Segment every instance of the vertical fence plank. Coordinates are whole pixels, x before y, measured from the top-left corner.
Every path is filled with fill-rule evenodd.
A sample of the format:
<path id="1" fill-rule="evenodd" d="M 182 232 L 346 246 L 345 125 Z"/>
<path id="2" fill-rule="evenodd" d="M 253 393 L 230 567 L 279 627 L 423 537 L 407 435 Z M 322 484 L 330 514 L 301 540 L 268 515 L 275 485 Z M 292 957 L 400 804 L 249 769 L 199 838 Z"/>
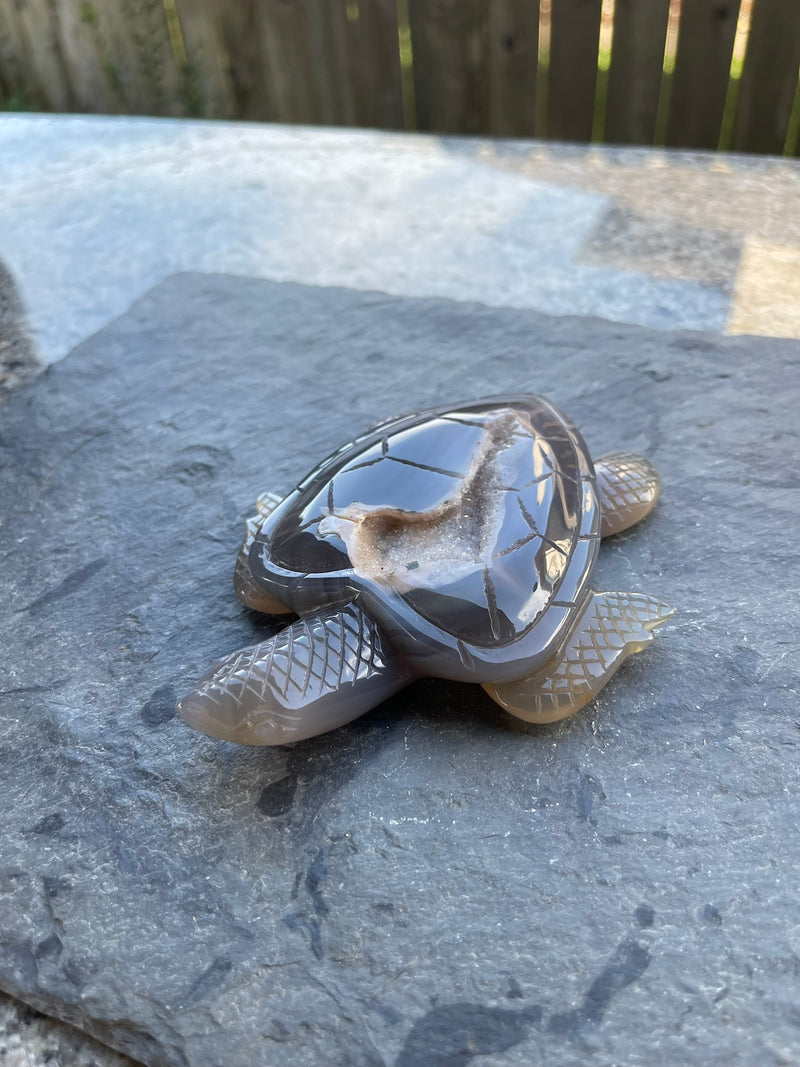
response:
<path id="1" fill-rule="evenodd" d="M 16 52 L 14 43 L 8 23 L 5 7 L 5 0 L 0 0 L 0 110 L 6 110 L 10 105 L 18 83 L 19 77 L 16 67 Z"/>
<path id="2" fill-rule="evenodd" d="M 237 119 L 254 120 L 274 118 L 274 104 L 270 97 L 263 70 L 265 63 L 260 35 L 257 31 L 257 16 L 258 0 L 237 0 L 236 4 L 225 0 L 208 0 L 218 42 L 225 54 L 225 63 L 234 103 L 234 112 Z"/>
<path id="3" fill-rule="evenodd" d="M 6 110 L 9 105 L 12 93 L 12 80 L 7 69 L 8 62 L 7 55 L 11 52 L 10 43 L 10 37 L 5 22 L 5 12 L 0 1 L 0 111 Z"/>
<path id="4" fill-rule="evenodd" d="M 361 6 L 358 50 L 355 65 L 362 71 L 363 79 L 359 84 L 359 122 L 363 125 L 394 129 L 404 129 L 404 118 L 396 0 L 366 0 Z"/>
<path id="5" fill-rule="evenodd" d="M 118 5 L 109 5 L 99 0 L 72 0 L 72 5 L 76 11 L 77 25 L 83 28 L 98 56 L 108 87 L 118 102 L 118 111 L 125 113 L 136 113 L 148 98 L 140 84 L 141 78 L 130 45 L 130 30 Z"/>
<path id="6" fill-rule="evenodd" d="M 350 4 L 345 3 L 346 18 L 345 46 L 346 50 L 345 76 L 353 87 L 354 121 L 356 125 L 390 129 L 403 129 L 404 123 L 402 89 L 399 54 L 396 0 L 362 0 L 354 4 L 351 0 Z"/>
<path id="7" fill-rule="evenodd" d="M 738 0 L 683 0 L 666 142 L 671 146 L 715 149 L 718 143 L 729 78 L 732 53 L 739 6 Z"/>
<path id="8" fill-rule="evenodd" d="M 260 37 L 263 62 L 262 75 L 268 88 L 268 98 L 272 100 L 270 119 L 284 122 L 313 123 L 323 112 L 322 102 L 319 98 L 317 88 L 319 73 L 315 70 L 308 6 L 303 0 L 279 0 L 279 2 L 258 5 L 256 11 L 256 31 Z"/>
<path id="9" fill-rule="evenodd" d="M 355 126 L 355 104 L 353 79 L 350 75 L 348 60 L 349 40 L 346 0 L 308 0 L 310 8 L 310 20 L 312 28 L 312 41 L 313 62 L 317 84 L 317 96 L 320 118 L 316 120 L 330 125 Z"/>
<path id="10" fill-rule="evenodd" d="M 109 113 L 135 113 L 136 107 L 129 94 L 132 62 L 127 56 L 127 31 L 123 25 L 116 34 L 118 15 L 100 0 L 62 0 L 58 17 L 66 60 L 77 68 L 73 80 L 76 85 L 82 78 L 81 72 L 86 69 L 90 86 L 97 76 L 102 83 L 99 96 L 103 109 Z M 93 111 L 100 110 L 94 103 L 87 87 L 86 91 L 76 88 L 78 108 L 85 100 L 87 110 Z M 115 39 L 118 35 L 122 39 L 122 50 Z"/>
<path id="11" fill-rule="evenodd" d="M 175 61 L 162 0 L 121 0 L 115 5 L 103 4 L 100 24 L 106 31 L 107 49 L 121 82 L 126 102 L 126 110 L 139 114 L 170 115 L 184 115 L 186 110 L 183 97 L 182 75 Z"/>
<path id="12" fill-rule="evenodd" d="M 539 6 L 534 0 L 493 0 L 490 4 L 488 31 L 489 129 L 493 136 L 535 136 Z"/>
<path id="13" fill-rule="evenodd" d="M 16 23 L 16 31 L 21 47 L 21 53 L 31 79 L 36 87 L 36 96 L 47 111 L 68 111 L 70 107 L 70 93 L 67 75 L 62 58 L 55 23 L 48 0 L 17 0 L 12 6 L 12 18 Z"/>
<path id="14" fill-rule="evenodd" d="M 127 34 L 126 51 L 131 55 L 133 68 L 138 75 L 135 81 L 137 93 L 133 107 L 137 113 L 181 116 L 187 113 L 183 74 L 176 61 L 162 0 L 119 0 L 120 16 L 118 46 L 122 47 L 121 34 Z"/>
<path id="15" fill-rule="evenodd" d="M 99 42 L 94 25 L 97 15 L 91 5 L 72 0 L 61 0 L 53 6 L 53 15 L 59 36 L 64 63 L 69 73 L 71 92 L 71 108 L 75 111 L 111 114 L 119 112 L 122 102 L 109 71 L 108 58 L 99 46 Z"/>
<path id="16" fill-rule="evenodd" d="M 334 125 L 402 127 L 403 121 L 396 0 L 306 0 L 311 10 L 313 64 L 320 121 Z"/>
<path id="17" fill-rule="evenodd" d="M 245 120 L 299 123 L 321 121 L 323 112 L 317 90 L 319 74 L 314 65 L 314 44 L 307 0 L 278 0 L 267 4 L 257 0 L 208 0 L 212 10 L 218 39 L 226 52 L 228 75 L 236 116 Z"/>
<path id="18" fill-rule="evenodd" d="M 547 137 L 558 140 L 590 141 L 592 129 L 602 0 L 553 0 L 550 62 L 548 84 Z"/>
<path id="19" fill-rule="evenodd" d="M 475 134 L 488 131 L 487 54 L 487 6 L 484 0 L 409 0 L 409 17 L 411 32 L 418 129 L 440 132 Z"/>
<path id="20" fill-rule="evenodd" d="M 741 84 L 733 146 L 735 150 L 778 154 L 782 152 L 798 81 L 800 66 L 800 3 L 781 0 L 755 0 Z"/>
<path id="21" fill-rule="evenodd" d="M 71 70 L 73 106 L 86 110 L 158 115 L 185 115 L 182 75 L 172 51 L 162 0 L 118 0 L 114 4 L 101 0 L 53 0 L 53 25 L 57 28 L 64 57 Z"/>
<path id="22" fill-rule="evenodd" d="M 621 144 L 652 144 L 654 138 L 666 35 L 669 0 L 616 0 L 614 19 L 612 53 L 610 66 L 605 129 L 607 142 Z"/>
<path id="23" fill-rule="evenodd" d="M 285 0 L 277 3 L 265 5 L 259 10 L 264 53 L 267 61 L 267 77 L 271 81 L 278 110 L 277 116 L 282 122 L 311 123 L 329 120 L 329 110 L 319 91 L 319 83 L 329 80 L 328 70 L 318 70 L 315 61 L 319 53 L 312 32 L 312 4 L 303 0 Z"/>
<path id="24" fill-rule="evenodd" d="M 196 116 L 218 119 L 229 119 L 237 117 L 234 91 L 231 82 L 227 50 L 218 31 L 214 5 L 207 0 L 175 0 L 175 8 L 186 53 L 186 64 L 184 72 L 186 97 L 189 113 Z"/>
<path id="25" fill-rule="evenodd" d="M 22 34 L 16 14 L 16 6 L 13 0 L 0 0 L 0 90 L 4 97 L 3 106 L 16 108 L 25 107 L 41 108 L 43 103 L 40 98 L 38 83 L 24 53 Z"/>

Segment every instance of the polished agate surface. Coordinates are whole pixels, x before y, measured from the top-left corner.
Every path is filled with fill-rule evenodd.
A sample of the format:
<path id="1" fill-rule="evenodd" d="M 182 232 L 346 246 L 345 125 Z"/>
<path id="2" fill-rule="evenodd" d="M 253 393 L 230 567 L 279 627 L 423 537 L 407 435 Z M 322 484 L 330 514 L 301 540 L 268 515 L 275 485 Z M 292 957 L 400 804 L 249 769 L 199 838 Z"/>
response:
<path id="1" fill-rule="evenodd" d="M 647 458 L 621 451 L 593 462 L 581 434 L 550 401 L 528 394 L 498 397 L 425 411 L 387 421 L 343 446 L 313 470 L 283 500 L 269 492 L 258 499 L 258 513 L 248 520 L 234 576 L 239 599 L 255 610 L 301 616 L 276 637 L 227 658 L 212 669 L 178 707 L 185 720 L 215 736 L 253 744 L 280 744 L 321 733 L 356 717 L 418 676 L 433 676 L 477 682 L 510 713 L 539 723 L 563 718 L 588 703 L 628 654 L 643 647 L 672 610 L 645 594 L 596 593 L 588 586 L 601 539 L 642 519 L 654 507 L 661 488 L 657 472 Z"/>

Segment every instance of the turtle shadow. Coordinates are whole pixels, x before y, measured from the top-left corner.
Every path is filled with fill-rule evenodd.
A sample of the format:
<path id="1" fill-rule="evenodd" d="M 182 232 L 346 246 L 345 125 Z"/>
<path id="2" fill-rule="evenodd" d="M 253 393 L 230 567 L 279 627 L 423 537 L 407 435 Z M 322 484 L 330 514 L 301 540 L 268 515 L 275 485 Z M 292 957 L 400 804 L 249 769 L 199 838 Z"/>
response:
<path id="1" fill-rule="evenodd" d="M 412 747 L 428 750 L 432 738 L 466 749 L 490 751 L 495 744 L 501 746 L 518 735 L 520 740 L 528 739 L 536 749 L 552 741 L 553 736 L 575 728 L 570 721 L 548 725 L 535 725 L 518 720 L 499 707 L 478 685 L 424 677 L 413 682 L 398 693 L 350 723 L 329 732 L 285 746 L 257 748 L 225 744 L 217 759 L 230 765 L 230 777 L 241 781 L 243 775 L 257 783 L 252 803 L 256 813 L 297 849 L 318 836 L 320 820 L 333 799 L 392 749 L 407 743 L 412 735 L 418 736 Z"/>
<path id="2" fill-rule="evenodd" d="M 507 712 L 484 691 L 480 684 L 466 683 L 426 677 L 417 681 L 392 700 L 405 696 L 406 704 L 400 713 L 408 720 L 422 724 L 428 729 L 438 727 L 444 730 L 462 732 L 474 740 L 480 737 L 493 738 L 505 738 L 513 734 L 526 736 L 532 740 L 548 741 L 555 735 L 562 735 L 575 729 L 574 716 L 552 724 L 529 723 Z"/>

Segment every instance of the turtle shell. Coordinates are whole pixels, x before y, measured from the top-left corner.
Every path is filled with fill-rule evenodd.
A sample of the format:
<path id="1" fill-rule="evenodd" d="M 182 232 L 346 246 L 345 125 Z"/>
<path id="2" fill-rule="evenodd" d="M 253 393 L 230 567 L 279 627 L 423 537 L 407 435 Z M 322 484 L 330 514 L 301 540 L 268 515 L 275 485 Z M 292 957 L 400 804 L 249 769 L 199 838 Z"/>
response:
<path id="1" fill-rule="evenodd" d="M 551 403 L 535 395 L 498 397 L 420 412 L 381 424 L 329 456 L 266 518 L 252 545 L 249 564 L 258 583 L 301 615 L 358 598 L 365 612 L 384 626 L 399 653 L 417 662 L 423 674 L 479 681 L 518 677 L 544 664 L 567 636 L 596 557 L 600 519 L 591 460 L 580 434 Z"/>

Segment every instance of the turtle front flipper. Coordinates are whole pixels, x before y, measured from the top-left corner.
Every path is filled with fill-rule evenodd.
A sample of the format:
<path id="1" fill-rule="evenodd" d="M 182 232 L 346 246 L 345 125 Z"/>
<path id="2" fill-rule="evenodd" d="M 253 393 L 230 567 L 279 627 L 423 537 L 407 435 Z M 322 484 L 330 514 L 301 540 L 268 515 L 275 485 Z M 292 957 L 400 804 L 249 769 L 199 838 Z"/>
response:
<path id="1" fill-rule="evenodd" d="M 656 504 L 660 493 L 660 477 L 655 467 L 647 457 L 629 452 L 618 452 L 603 456 L 594 461 L 597 483 L 597 489 L 601 512 L 601 533 L 603 537 L 621 532 L 644 518 Z"/>
<path id="2" fill-rule="evenodd" d="M 324 733 L 357 718 L 408 684 L 416 675 L 393 654 L 379 628 L 354 603 L 302 618 L 268 640 L 229 655 L 208 672 L 178 706 L 178 713 L 192 726 L 219 739 L 254 745 L 281 745 Z"/>
<path id="3" fill-rule="evenodd" d="M 291 614 L 291 610 L 263 589 L 258 583 L 252 573 L 249 563 L 250 548 L 265 518 L 272 512 L 282 499 L 279 495 L 266 491 L 256 501 L 257 514 L 248 518 L 245 522 L 243 541 L 236 562 L 234 572 L 234 589 L 237 596 L 246 607 L 265 614 Z"/>
<path id="4" fill-rule="evenodd" d="M 482 686 L 496 702 L 513 715 L 532 723 L 551 723 L 572 715 L 594 698 L 628 656 L 643 649 L 652 639 L 652 631 L 674 615 L 671 607 L 646 594 L 606 592 L 592 594 L 582 615 L 560 655 L 537 672 L 518 680 L 499 683 L 486 683 Z"/>

